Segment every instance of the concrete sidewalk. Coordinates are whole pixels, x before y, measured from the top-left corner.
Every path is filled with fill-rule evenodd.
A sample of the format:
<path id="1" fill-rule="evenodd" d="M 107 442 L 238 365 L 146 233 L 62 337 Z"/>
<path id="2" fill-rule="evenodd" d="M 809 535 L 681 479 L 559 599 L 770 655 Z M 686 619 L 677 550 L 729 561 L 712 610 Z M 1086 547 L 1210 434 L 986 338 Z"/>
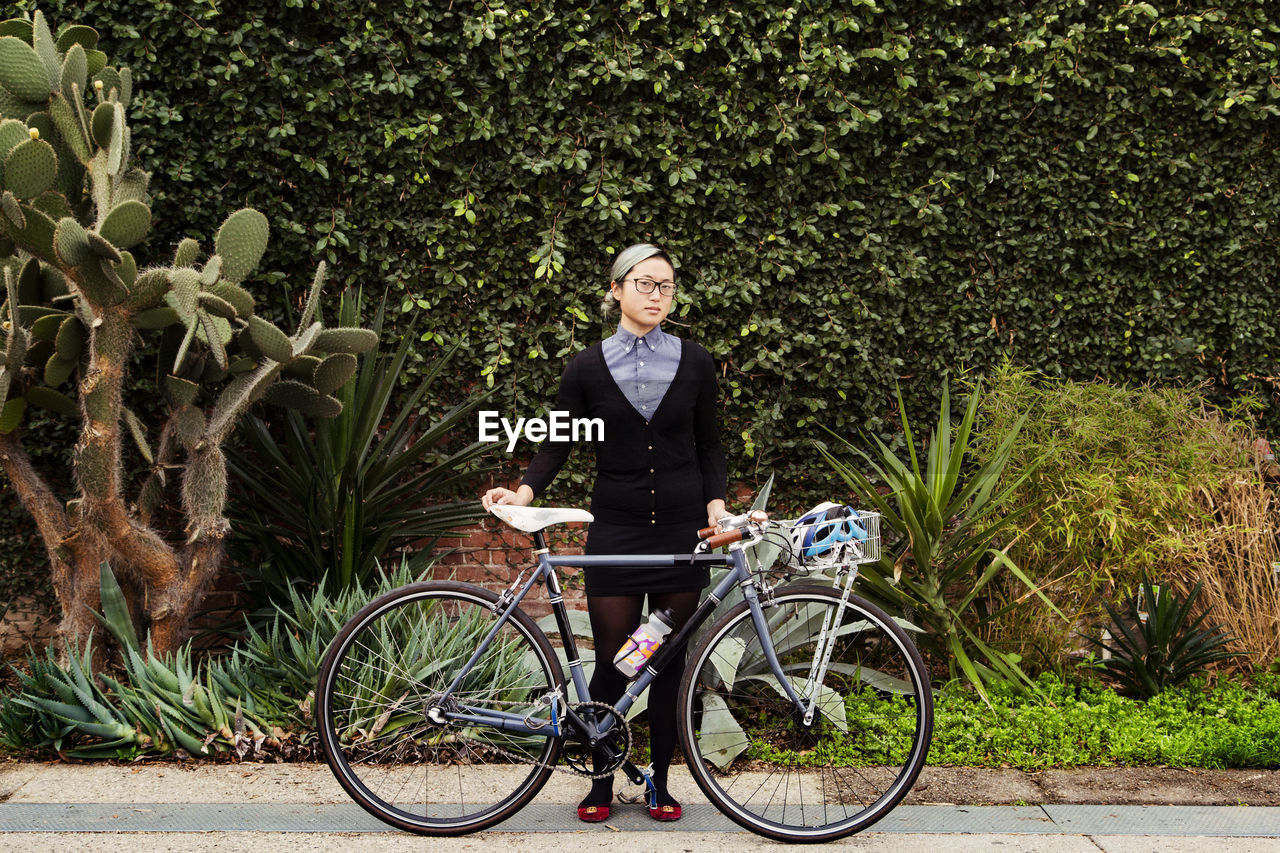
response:
<path id="1" fill-rule="evenodd" d="M 500 844 L 506 853 L 565 850 L 566 843 L 606 850 L 716 851 L 722 853 L 779 847 L 732 824 L 708 804 L 684 772 L 673 773 L 672 791 L 686 806 L 686 819 L 672 825 L 654 825 L 639 805 L 620 805 L 607 825 L 587 826 L 573 820 L 572 806 L 582 797 L 583 780 L 558 772 L 531 805 L 495 830 L 457 839 L 424 839 L 387 828 L 353 805 L 323 764 L 198 764 L 154 763 L 127 765 L 0 762 L 0 830 L 5 848 L 16 851 L 123 850 L 311 850 L 358 851 L 485 850 Z M 842 849 L 935 851 L 944 846 L 951 853 L 1001 846 L 1009 850 L 1076 851 L 1204 850 L 1280 852 L 1280 771 L 1186 771 L 1158 767 L 1029 772 L 928 767 L 907 802 L 866 833 L 831 845 Z"/>

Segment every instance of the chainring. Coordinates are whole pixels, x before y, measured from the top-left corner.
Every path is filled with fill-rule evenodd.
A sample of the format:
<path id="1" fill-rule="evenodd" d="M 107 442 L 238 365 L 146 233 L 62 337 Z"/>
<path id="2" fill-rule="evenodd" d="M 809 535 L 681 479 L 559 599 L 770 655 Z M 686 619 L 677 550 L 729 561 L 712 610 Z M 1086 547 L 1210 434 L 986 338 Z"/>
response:
<path id="1" fill-rule="evenodd" d="M 574 773 L 595 778 L 609 776 L 619 769 L 629 756 L 632 744 L 631 731 L 625 719 L 613 706 L 599 702 L 585 702 L 570 706 L 578 716 L 594 720 L 599 726 L 606 717 L 613 717 L 613 726 L 594 748 L 579 736 L 571 735 L 564 739 L 561 756 L 562 760 Z M 614 755 L 607 757 L 601 753 L 602 747 L 610 747 Z M 596 767 L 597 755 L 601 763 Z"/>

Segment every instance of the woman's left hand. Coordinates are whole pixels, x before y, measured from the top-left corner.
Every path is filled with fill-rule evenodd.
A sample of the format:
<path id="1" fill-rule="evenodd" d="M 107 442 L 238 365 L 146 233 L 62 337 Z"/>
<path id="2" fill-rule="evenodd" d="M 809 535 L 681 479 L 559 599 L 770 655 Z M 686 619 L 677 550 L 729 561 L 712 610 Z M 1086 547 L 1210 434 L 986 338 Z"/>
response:
<path id="1" fill-rule="evenodd" d="M 717 499 L 707 502 L 707 512 L 708 526 L 716 528 L 717 533 L 724 532 L 720 529 L 719 522 L 722 517 L 729 515 L 724 500 Z"/>

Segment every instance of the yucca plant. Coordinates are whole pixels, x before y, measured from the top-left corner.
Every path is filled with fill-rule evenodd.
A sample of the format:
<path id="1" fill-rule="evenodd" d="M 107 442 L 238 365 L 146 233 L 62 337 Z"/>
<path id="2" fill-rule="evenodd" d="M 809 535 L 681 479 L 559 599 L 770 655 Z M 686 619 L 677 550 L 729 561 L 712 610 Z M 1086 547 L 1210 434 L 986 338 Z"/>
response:
<path id="1" fill-rule="evenodd" d="M 1110 658 L 1101 661 L 1102 668 L 1121 683 L 1129 693 L 1145 698 L 1152 698 L 1167 688 L 1180 685 L 1212 663 L 1242 655 L 1224 648 L 1236 639 L 1226 634 L 1218 625 L 1200 627 L 1208 615 L 1208 610 L 1190 619 L 1203 584 L 1197 583 L 1184 600 L 1166 586 L 1153 584 L 1144 573 L 1141 583 L 1141 594 L 1132 596 L 1124 613 L 1107 602 L 1103 602 L 1112 623 L 1111 642 L 1086 635 L 1088 642 L 1110 653 Z"/>
<path id="2" fill-rule="evenodd" d="M 418 413 L 436 378 L 448 365 L 457 345 L 435 360 L 408 395 L 397 401 L 399 411 L 388 414 L 411 356 L 415 339 L 412 323 L 395 350 L 365 353 L 354 381 L 337 392 L 344 408 L 335 418 L 313 422 L 287 410 L 277 422 L 280 437 L 260 419 L 250 419 L 245 427 L 246 445 L 228 452 L 228 465 L 247 495 L 229 507 L 236 538 L 234 545 L 242 578 L 274 600 L 285 601 L 296 584 L 333 593 L 372 581 L 377 565 L 395 551 L 416 545 L 416 552 L 407 556 L 409 568 L 416 571 L 432 559 L 431 541 L 456 526 L 472 522 L 484 515 L 477 501 L 456 499 L 458 487 L 489 469 L 474 463 L 490 446 L 476 441 L 453 451 L 444 449 L 449 433 L 463 425 L 484 398 L 481 394 L 460 403 L 433 422 L 425 423 Z M 339 322 L 359 319 L 359 298 L 342 299 Z M 371 328 L 381 333 L 385 305 L 379 308 Z"/>
<path id="3" fill-rule="evenodd" d="M 1033 508 L 1028 505 L 1006 513 L 1007 498 L 1022 480 L 996 489 L 1022 422 L 1015 423 L 981 465 L 970 471 L 979 391 L 975 387 L 958 427 L 952 430 L 949 388 L 944 384 L 938 419 L 926 447 L 926 459 L 922 468 L 900 390 L 897 398 L 908 456 L 905 462 L 878 438 L 874 457 L 839 436 L 834 436 L 852 459 L 837 457 L 822 444 L 818 447 L 832 468 L 865 504 L 881 513 L 883 525 L 897 534 L 897 541 L 884 547 L 882 560 L 860 567 L 859 591 L 920 627 L 917 642 L 937 660 L 947 660 L 951 679 L 965 679 L 986 699 L 986 683 L 999 678 L 1035 691 L 1035 684 L 1020 668 L 1018 657 L 988 645 L 978 633 L 978 622 L 995 614 L 978 614 L 979 595 L 1002 570 L 1012 573 L 1061 615 L 999 546 L 999 539 Z M 864 462 L 891 491 L 884 496 L 858 468 Z"/>

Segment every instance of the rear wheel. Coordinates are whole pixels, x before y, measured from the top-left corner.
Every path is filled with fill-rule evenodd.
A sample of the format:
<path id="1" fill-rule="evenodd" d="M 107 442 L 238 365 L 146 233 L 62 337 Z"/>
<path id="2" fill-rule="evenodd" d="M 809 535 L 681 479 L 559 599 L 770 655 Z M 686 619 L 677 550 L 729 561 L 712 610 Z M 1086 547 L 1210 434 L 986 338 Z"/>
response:
<path id="1" fill-rule="evenodd" d="M 558 756 L 562 741 L 552 734 L 550 706 L 543 699 L 557 692 L 563 697 L 563 676 L 547 637 L 522 610 L 514 610 L 458 687 L 447 699 L 441 697 L 500 617 L 492 608 L 499 597 L 483 588 L 442 581 L 414 584 L 389 593 L 366 606 L 342 629 L 325 658 L 317 690 L 320 742 L 327 761 L 341 785 L 359 805 L 382 820 L 403 830 L 432 835 L 456 835 L 485 829 L 509 817 L 532 799 L 545 783 Z M 445 718 L 448 713 L 503 712 L 545 724 L 546 735 L 530 735 Z"/>
<path id="2" fill-rule="evenodd" d="M 834 623 L 841 595 L 831 588 L 802 586 L 780 590 L 763 613 L 783 673 L 794 688 L 804 696 L 825 620 L 836 633 L 829 664 L 816 693 L 816 714 L 808 725 L 770 669 L 747 602 L 740 603 L 715 624 L 694 652 L 684 674 L 679 700 L 679 735 L 692 775 L 707 796 L 731 819 L 756 833 L 785 842 L 831 841 L 858 832 L 883 817 L 906 795 L 925 763 L 932 730 L 932 695 L 922 659 L 902 628 L 876 606 L 851 595 L 837 627 Z"/>

